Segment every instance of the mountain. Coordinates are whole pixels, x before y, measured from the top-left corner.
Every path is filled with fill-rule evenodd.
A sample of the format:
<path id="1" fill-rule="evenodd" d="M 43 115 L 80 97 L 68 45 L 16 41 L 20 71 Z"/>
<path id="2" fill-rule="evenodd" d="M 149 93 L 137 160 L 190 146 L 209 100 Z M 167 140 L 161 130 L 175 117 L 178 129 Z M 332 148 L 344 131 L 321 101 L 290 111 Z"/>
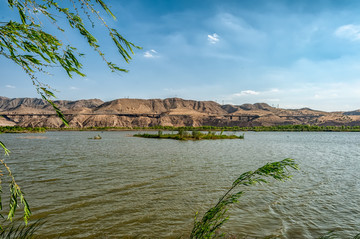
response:
<path id="1" fill-rule="evenodd" d="M 201 101 L 185 100 L 178 98 L 169 98 L 164 100 L 158 99 L 145 100 L 143 99 L 119 99 L 107 102 L 97 107 L 94 112 L 99 114 L 108 112 L 113 113 L 136 114 L 161 114 L 163 113 L 174 114 L 224 114 L 227 112 L 222 109 L 220 105 L 214 102 L 210 101 Z"/>
<path id="2" fill-rule="evenodd" d="M 219 126 L 266 126 L 292 124 L 335 125 L 360 125 L 360 110 L 348 112 L 329 112 L 319 111 L 307 108 L 297 109 L 286 109 L 276 108 L 264 103 L 233 105 L 221 105 L 212 101 L 204 101 L 186 100 L 178 98 L 169 98 L 165 99 L 117 99 L 112 101 L 104 102 L 98 99 L 71 101 L 62 100 L 54 101 L 62 111 L 69 122 L 70 127 L 146 127 L 159 125 L 166 126 L 200 126 L 204 125 Z M 0 121 L 0 125 L 17 125 L 25 127 L 64 127 L 63 123 L 57 116 L 51 105 L 42 99 L 32 98 L 12 98 L 0 97 Z"/>
<path id="3" fill-rule="evenodd" d="M 360 110 L 354 110 L 356 111 L 344 112 L 344 115 L 360 115 Z"/>
<path id="4" fill-rule="evenodd" d="M 52 106 L 42 99 L 34 98 L 12 98 L 12 99 L 4 97 L 0 97 L 0 111 L 5 111 L 22 113 L 26 113 L 25 109 L 29 109 L 30 113 L 34 113 L 38 112 L 49 113 L 53 112 Z M 64 100 L 54 101 L 55 104 L 58 105 L 61 110 L 70 110 L 88 108 L 92 109 L 104 103 L 104 102 L 98 99 L 91 99 L 89 100 L 67 101 Z"/>

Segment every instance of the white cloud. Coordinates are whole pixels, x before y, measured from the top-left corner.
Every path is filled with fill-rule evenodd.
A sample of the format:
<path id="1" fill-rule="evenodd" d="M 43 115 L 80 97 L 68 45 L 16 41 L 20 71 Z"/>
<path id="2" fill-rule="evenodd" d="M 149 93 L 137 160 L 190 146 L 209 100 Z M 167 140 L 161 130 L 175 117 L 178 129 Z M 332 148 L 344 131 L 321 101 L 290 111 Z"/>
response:
<path id="1" fill-rule="evenodd" d="M 144 57 L 148 58 L 152 58 L 157 57 L 158 52 L 156 50 L 152 49 L 148 51 L 147 50 L 144 54 Z"/>
<path id="2" fill-rule="evenodd" d="M 11 85 L 7 85 L 4 87 L 9 88 L 13 89 L 16 88 L 15 86 Z"/>
<path id="3" fill-rule="evenodd" d="M 352 41 L 355 41 L 360 40 L 360 25 L 356 25 L 350 24 L 348 25 L 344 25 L 336 29 L 335 34 L 338 37 L 348 39 Z"/>
<path id="4" fill-rule="evenodd" d="M 274 89 L 270 89 L 269 92 L 274 93 L 280 92 L 280 90 L 276 88 L 272 88 Z"/>
<path id="5" fill-rule="evenodd" d="M 214 30 L 221 29 L 221 35 L 225 42 L 233 47 L 238 46 L 255 47 L 255 49 L 262 48 L 266 45 L 268 40 L 267 36 L 264 32 L 259 29 L 255 28 L 241 17 L 232 15 L 232 14 L 225 12 L 221 12 L 212 18 L 208 23 Z M 252 48 L 248 49 L 252 52 Z"/>
<path id="6" fill-rule="evenodd" d="M 271 104 L 278 104 L 282 102 L 283 100 L 283 95 L 287 93 L 282 90 L 282 89 L 281 89 L 274 88 L 263 91 L 246 90 L 223 97 L 228 102 L 234 102 L 235 104 L 254 103 L 260 103 L 262 102 Z"/>
<path id="7" fill-rule="evenodd" d="M 212 44 L 217 44 L 215 43 L 219 42 L 220 38 L 219 40 L 219 35 L 215 33 L 211 35 L 208 35 L 208 41 Z"/>
<path id="8" fill-rule="evenodd" d="M 241 96 L 254 95 L 259 95 L 260 93 L 261 92 L 257 92 L 252 90 L 244 90 L 246 91 L 242 91 L 239 93 L 235 93 L 234 96 L 241 97 Z"/>
<path id="9" fill-rule="evenodd" d="M 69 86 L 71 87 L 68 89 L 73 90 L 78 90 L 78 88 L 73 86 Z"/>

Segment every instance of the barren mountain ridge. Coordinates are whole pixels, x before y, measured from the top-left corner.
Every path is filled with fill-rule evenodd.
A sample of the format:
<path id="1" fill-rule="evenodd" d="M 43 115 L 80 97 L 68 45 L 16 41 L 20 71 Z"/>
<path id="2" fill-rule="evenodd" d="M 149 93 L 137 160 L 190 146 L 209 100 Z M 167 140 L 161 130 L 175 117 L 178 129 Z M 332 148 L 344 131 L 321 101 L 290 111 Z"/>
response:
<path id="1" fill-rule="evenodd" d="M 94 99 L 71 101 L 62 100 L 53 102 L 59 106 L 69 123 L 70 127 L 146 127 L 159 125 L 166 126 L 262 126 L 297 124 L 324 125 L 347 125 L 351 126 L 356 125 L 360 125 L 360 110 L 348 112 L 327 112 L 309 109 L 310 108 L 294 109 L 284 109 L 273 107 L 265 103 L 234 105 L 221 105 L 212 101 L 204 101 L 186 100 L 178 98 L 156 99 L 130 99 L 127 98 L 104 102 L 98 99 Z M 12 98 L 0 97 L 0 126 L 11 125 L 16 125 L 24 127 L 64 127 L 63 123 L 57 116 L 51 105 L 42 99 L 32 98 Z"/>

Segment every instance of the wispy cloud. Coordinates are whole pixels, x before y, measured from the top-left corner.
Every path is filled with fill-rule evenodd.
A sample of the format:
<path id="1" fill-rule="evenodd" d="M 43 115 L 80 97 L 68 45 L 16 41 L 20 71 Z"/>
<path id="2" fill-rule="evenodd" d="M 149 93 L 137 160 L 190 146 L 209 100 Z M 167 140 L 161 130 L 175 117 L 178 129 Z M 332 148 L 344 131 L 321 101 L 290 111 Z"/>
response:
<path id="1" fill-rule="evenodd" d="M 345 83 L 347 82 L 339 83 L 330 83 L 326 82 L 324 83 L 311 83 L 288 87 L 276 89 L 276 88 L 260 91 L 249 90 L 229 95 L 223 98 L 228 102 L 231 102 L 236 105 L 247 103 L 255 103 L 264 102 L 273 105 L 278 105 L 282 108 L 299 108 L 308 107 L 314 109 L 329 111 L 342 111 L 359 109 L 359 105 L 355 103 L 360 101 L 360 82 Z M 348 102 L 355 102 L 350 105 Z"/>
<path id="2" fill-rule="evenodd" d="M 70 86 L 69 89 L 72 90 L 78 90 L 79 88 L 72 86 Z"/>
<path id="3" fill-rule="evenodd" d="M 15 86 L 11 85 L 7 85 L 4 87 L 9 88 L 13 89 L 16 88 Z"/>
<path id="4" fill-rule="evenodd" d="M 280 92 L 280 90 L 276 88 L 272 88 L 274 89 L 270 89 L 269 92 L 274 93 Z"/>
<path id="5" fill-rule="evenodd" d="M 360 25 L 356 25 L 350 24 L 348 25 L 344 25 L 336 29 L 335 34 L 338 37 L 348 39 L 352 41 L 355 41 L 360 40 Z"/>
<path id="6" fill-rule="evenodd" d="M 238 97 L 252 95 L 258 95 L 261 93 L 256 91 L 250 90 L 244 90 L 246 91 L 242 91 L 239 93 L 235 93 L 234 96 Z"/>
<path id="7" fill-rule="evenodd" d="M 212 44 L 217 44 L 215 43 L 219 42 L 220 38 L 219 40 L 219 35 L 215 33 L 211 35 L 208 35 L 208 41 Z"/>
<path id="8" fill-rule="evenodd" d="M 233 104 L 254 103 L 264 102 L 267 103 L 280 103 L 282 100 L 282 96 L 284 92 L 283 93 L 281 89 L 273 88 L 263 91 L 247 90 L 241 91 L 238 93 L 234 93 L 230 95 L 225 96 L 224 99 L 228 102 L 232 102 Z"/>
<path id="9" fill-rule="evenodd" d="M 148 58 L 152 58 L 157 57 L 158 52 L 156 50 L 152 49 L 148 51 L 147 50 L 144 54 L 144 57 Z"/>
<path id="10" fill-rule="evenodd" d="M 234 46 L 239 46 L 246 45 L 247 47 L 252 46 L 252 47 L 256 46 L 259 47 L 259 45 L 266 43 L 267 37 L 265 33 L 260 29 L 256 28 L 255 29 L 251 23 L 242 17 L 233 15 L 227 12 L 221 12 L 215 16 L 210 20 L 209 24 L 216 30 L 221 31 L 221 36 L 228 42 Z"/>

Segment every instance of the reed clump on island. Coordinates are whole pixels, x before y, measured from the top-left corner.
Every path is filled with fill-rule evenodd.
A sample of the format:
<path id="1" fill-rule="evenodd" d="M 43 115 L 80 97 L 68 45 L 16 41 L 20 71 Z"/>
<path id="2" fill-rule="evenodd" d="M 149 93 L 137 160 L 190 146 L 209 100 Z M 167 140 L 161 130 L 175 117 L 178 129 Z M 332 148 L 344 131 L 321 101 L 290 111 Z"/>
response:
<path id="1" fill-rule="evenodd" d="M 217 133 L 210 131 L 207 132 L 209 133 L 204 133 L 200 131 L 196 130 L 191 131 L 191 133 L 182 129 L 180 129 L 175 135 L 174 133 L 168 134 L 164 134 L 163 131 L 159 130 L 157 134 L 152 134 L 146 133 L 142 134 L 138 134 L 132 135 L 136 137 L 151 138 L 164 139 L 185 140 L 207 140 L 226 139 L 244 139 L 244 134 L 238 136 L 234 134 L 230 135 L 223 134 L 224 131 L 219 132 L 221 133 Z"/>

